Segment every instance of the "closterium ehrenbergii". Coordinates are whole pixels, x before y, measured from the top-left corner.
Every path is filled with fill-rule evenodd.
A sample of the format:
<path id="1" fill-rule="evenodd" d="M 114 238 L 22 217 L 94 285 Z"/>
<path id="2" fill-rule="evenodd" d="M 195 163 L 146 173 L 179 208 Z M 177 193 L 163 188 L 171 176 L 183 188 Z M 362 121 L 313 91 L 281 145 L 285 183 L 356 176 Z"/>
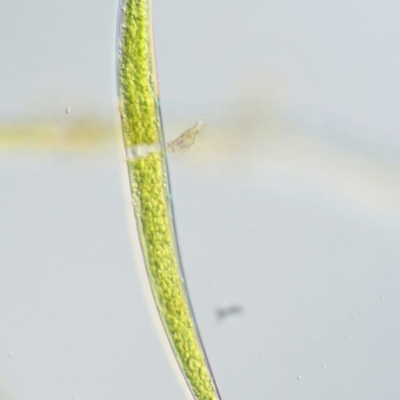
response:
<path id="1" fill-rule="evenodd" d="M 216 400 L 220 398 L 210 367 L 203 348 L 190 304 L 181 265 L 174 224 L 166 157 L 166 148 L 163 136 L 157 87 L 153 49 L 150 0 L 123 0 L 120 5 L 119 26 L 119 42 L 118 63 L 120 110 L 132 199 L 141 249 L 150 285 L 157 310 L 177 363 L 195 400 Z"/>

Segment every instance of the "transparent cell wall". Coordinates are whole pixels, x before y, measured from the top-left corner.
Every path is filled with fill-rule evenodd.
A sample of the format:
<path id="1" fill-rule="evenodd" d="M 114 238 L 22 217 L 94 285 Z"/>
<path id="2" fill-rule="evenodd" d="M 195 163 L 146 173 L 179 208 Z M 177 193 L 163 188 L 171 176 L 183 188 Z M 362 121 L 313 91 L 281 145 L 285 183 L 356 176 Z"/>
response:
<path id="1" fill-rule="evenodd" d="M 167 141 L 171 141 L 200 120 L 205 125 L 192 146 L 168 154 L 177 227 L 188 288 L 207 353 L 224 400 L 256 399 L 337 400 L 341 399 L 394 400 L 400 397 L 400 326 L 398 316 L 400 300 L 400 112 L 400 55 L 399 4 L 394 1 L 318 1 L 154 0 L 153 19 L 161 103 Z M 118 0 L 20 1 L 0 2 L 0 393 L 1 400 L 85 399 L 185 399 L 155 329 L 144 294 L 131 238 L 132 214 L 120 134 L 116 85 L 116 37 Z"/>

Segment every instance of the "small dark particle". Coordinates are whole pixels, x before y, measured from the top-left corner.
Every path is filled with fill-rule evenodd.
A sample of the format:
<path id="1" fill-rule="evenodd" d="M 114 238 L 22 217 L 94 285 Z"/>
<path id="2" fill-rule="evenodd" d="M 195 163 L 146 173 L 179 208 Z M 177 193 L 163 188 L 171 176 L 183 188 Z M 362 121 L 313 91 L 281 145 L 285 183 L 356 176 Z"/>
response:
<path id="1" fill-rule="evenodd" d="M 222 306 L 217 308 L 216 310 L 217 318 L 221 321 L 227 317 L 235 315 L 238 315 L 243 313 L 243 307 L 239 305 L 233 305 L 229 306 Z"/>

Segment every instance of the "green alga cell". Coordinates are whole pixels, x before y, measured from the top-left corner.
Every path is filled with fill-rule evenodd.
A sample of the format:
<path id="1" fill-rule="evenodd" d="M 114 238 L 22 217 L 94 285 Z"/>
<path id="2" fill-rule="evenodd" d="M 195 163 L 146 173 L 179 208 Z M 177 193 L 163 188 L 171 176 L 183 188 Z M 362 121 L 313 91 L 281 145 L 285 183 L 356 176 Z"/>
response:
<path id="1" fill-rule="evenodd" d="M 216 400 L 220 398 L 207 361 L 194 320 L 188 299 L 185 283 L 182 277 L 171 204 L 165 155 L 165 148 L 160 119 L 154 63 L 149 0 L 126 0 L 122 5 L 120 35 L 119 72 L 119 89 L 121 118 L 132 196 L 140 241 L 149 279 L 157 309 L 178 364 L 195 399 L 200 400 Z"/>

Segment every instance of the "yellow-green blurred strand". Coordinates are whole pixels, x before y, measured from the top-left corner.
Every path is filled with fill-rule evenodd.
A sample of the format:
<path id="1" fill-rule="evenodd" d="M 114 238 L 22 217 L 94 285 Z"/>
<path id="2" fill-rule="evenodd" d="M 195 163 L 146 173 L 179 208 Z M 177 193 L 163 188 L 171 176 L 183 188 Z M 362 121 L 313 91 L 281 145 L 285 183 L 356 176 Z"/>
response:
<path id="1" fill-rule="evenodd" d="M 220 399 L 209 365 L 202 346 L 190 305 L 181 268 L 175 231 L 170 196 L 164 144 L 158 100 L 151 28 L 151 5 L 149 0 L 123 0 L 120 18 L 119 69 L 119 87 L 120 109 L 124 142 L 137 227 L 148 277 L 157 309 L 178 364 L 193 396 L 197 400 L 216 400 Z"/>

